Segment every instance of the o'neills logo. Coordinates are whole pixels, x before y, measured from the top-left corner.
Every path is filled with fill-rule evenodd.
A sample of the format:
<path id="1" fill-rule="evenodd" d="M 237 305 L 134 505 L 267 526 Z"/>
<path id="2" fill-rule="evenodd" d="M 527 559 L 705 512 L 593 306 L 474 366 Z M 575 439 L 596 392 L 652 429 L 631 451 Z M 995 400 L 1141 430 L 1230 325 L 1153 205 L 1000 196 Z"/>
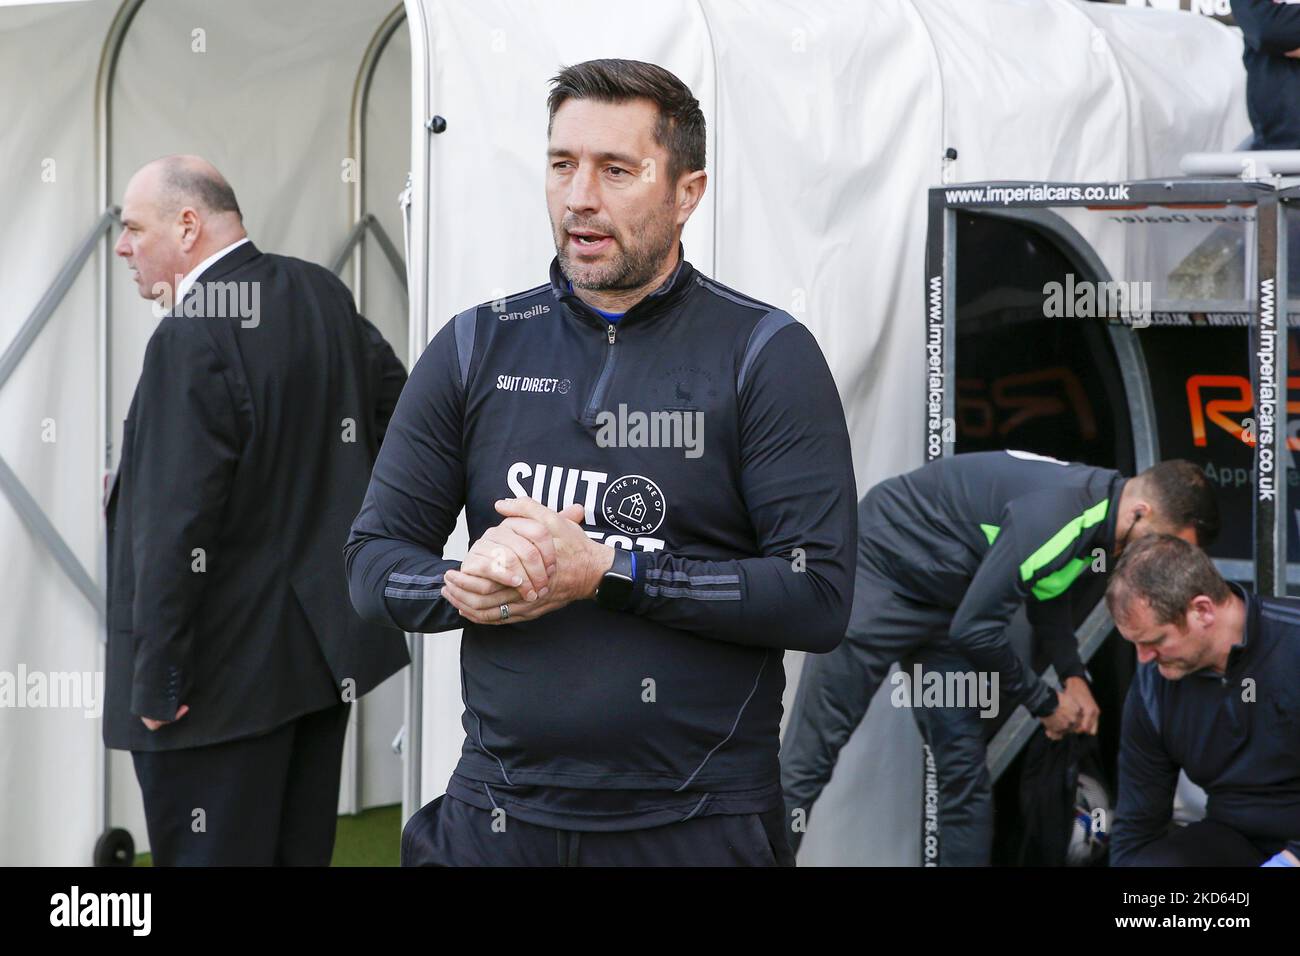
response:
<path id="1" fill-rule="evenodd" d="M 502 313 L 498 317 L 500 321 L 510 321 L 526 319 L 550 312 L 549 306 L 544 304 L 539 303 L 523 311 L 515 311 Z"/>

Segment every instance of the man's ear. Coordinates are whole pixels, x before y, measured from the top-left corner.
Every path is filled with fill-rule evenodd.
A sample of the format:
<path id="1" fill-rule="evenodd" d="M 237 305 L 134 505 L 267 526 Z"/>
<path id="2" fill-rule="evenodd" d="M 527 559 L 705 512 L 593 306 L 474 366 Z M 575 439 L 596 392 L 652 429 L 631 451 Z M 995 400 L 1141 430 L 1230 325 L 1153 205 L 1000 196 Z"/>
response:
<path id="1" fill-rule="evenodd" d="M 1214 625 L 1217 614 L 1217 608 L 1210 597 L 1202 594 L 1193 598 L 1188 611 L 1188 624 L 1196 623 L 1203 630 L 1207 630 Z"/>
<path id="2" fill-rule="evenodd" d="M 694 211 L 702 199 L 707 185 L 707 173 L 703 170 L 696 170 L 680 178 L 676 186 L 676 220 L 678 225 L 683 225 Z"/>
<path id="3" fill-rule="evenodd" d="M 179 238 L 181 251 L 188 254 L 198 242 L 202 231 L 202 222 L 196 211 L 191 207 L 184 207 L 178 215 Z"/>

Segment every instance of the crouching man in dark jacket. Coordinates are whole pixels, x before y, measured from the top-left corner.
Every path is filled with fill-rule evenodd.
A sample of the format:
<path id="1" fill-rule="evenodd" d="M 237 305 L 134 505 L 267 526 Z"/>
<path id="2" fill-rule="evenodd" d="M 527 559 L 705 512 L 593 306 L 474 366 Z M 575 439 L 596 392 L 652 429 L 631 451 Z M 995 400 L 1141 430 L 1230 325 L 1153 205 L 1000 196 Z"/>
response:
<path id="1" fill-rule="evenodd" d="M 987 865 L 993 838 L 992 787 L 987 768 L 986 736 L 1003 698 L 1040 719 L 1049 737 L 1096 732 L 1099 712 L 1085 680 L 1071 618 L 1069 591 L 1078 579 L 1121 554 L 1126 544 L 1153 532 L 1168 531 L 1205 545 L 1218 533 L 1218 516 L 1213 494 L 1200 470 L 1189 462 L 1163 462 L 1131 479 L 1111 470 L 1015 451 L 966 454 L 945 458 L 875 485 L 859 504 L 859 537 L 854 604 L 845 640 L 833 653 L 807 657 L 782 747 L 782 779 L 791 837 L 797 845 L 814 803 L 829 780 L 840 750 L 859 723 L 893 662 L 904 665 L 890 700 L 909 707 L 934 756 L 938 788 L 938 840 L 929 841 L 926 862 L 941 865 Z M 1065 686 L 1058 691 L 1021 662 L 1005 632 L 1019 606 L 1024 605 L 1038 646 Z"/>
<path id="2" fill-rule="evenodd" d="M 1112 866 L 1297 866 L 1300 852 L 1300 599 L 1256 596 L 1223 579 L 1203 551 L 1171 536 L 1154 536 L 1132 545 L 1112 574 L 1105 598 L 1122 636 L 1136 646 L 1139 665 L 1125 702 L 1119 763 L 1119 790 L 1111 841 Z M 1208 794 L 1205 819 L 1180 828 L 1170 826 L 1174 794 L 1180 769 Z"/>

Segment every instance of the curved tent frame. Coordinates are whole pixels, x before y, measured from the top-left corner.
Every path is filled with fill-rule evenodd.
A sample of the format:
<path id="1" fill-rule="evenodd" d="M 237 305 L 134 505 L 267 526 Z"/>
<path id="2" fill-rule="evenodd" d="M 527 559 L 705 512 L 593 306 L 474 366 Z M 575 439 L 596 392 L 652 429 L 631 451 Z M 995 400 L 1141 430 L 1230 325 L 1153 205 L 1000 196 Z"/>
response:
<path id="1" fill-rule="evenodd" d="M 0 357 L 0 386 L 11 376 L 91 257 L 95 256 L 96 315 L 95 320 L 96 365 L 98 372 L 97 446 L 99 458 L 95 485 L 106 490 L 112 477 L 113 459 L 111 264 L 113 256 L 113 226 L 120 223 L 120 208 L 111 204 L 114 80 L 122 50 L 132 24 L 146 0 L 122 0 L 104 37 L 96 76 L 94 106 L 94 153 L 98 216 Z M 103 648 L 108 636 L 105 615 L 106 537 L 101 508 L 93 573 L 84 566 L 12 469 L 0 457 L 0 489 L 38 541 L 47 548 L 77 590 L 95 608 L 100 649 L 98 667 L 104 667 Z M 406 294 L 406 263 L 375 215 L 367 210 L 364 184 L 359 179 L 351 197 L 352 226 L 329 266 L 340 277 L 351 259 L 353 291 L 360 311 L 364 302 L 365 236 L 371 233 Z M 358 66 L 350 107 L 349 151 L 364 164 L 367 146 L 367 107 L 376 69 L 388 44 L 407 17 L 400 3 L 380 22 Z M 360 710 L 353 707 L 344 764 L 351 786 L 345 796 L 345 810 L 356 813 L 361 807 L 359 763 Z M 97 775 L 99 829 L 106 834 L 112 825 L 109 751 L 101 746 Z M 420 351 L 409 352 L 413 337 L 408 342 L 408 359 L 412 363 Z"/>

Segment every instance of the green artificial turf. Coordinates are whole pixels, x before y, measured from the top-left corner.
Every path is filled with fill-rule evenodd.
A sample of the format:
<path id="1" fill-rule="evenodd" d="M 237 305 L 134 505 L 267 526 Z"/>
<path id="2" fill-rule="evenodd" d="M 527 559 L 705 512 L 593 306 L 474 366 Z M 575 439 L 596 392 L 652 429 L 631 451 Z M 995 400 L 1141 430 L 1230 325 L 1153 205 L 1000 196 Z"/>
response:
<path id="1" fill-rule="evenodd" d="M 401 808 L 399 804 L 369 809 L 355 816 L 339 816 L 334 849 L 331 866 L 398 866 L 400 861 Z M 135 861 L 135 866 L 151 866 L 151 854 L 138 854 Z"/>
<path id="2" fill-rule="evenodd" d="M 398 866 L 400 862 L 400 842 L 402 827 L 400 804 L 390 806 L 373 808 L 354 816 L 339 816 L 331 866 Z"/>

